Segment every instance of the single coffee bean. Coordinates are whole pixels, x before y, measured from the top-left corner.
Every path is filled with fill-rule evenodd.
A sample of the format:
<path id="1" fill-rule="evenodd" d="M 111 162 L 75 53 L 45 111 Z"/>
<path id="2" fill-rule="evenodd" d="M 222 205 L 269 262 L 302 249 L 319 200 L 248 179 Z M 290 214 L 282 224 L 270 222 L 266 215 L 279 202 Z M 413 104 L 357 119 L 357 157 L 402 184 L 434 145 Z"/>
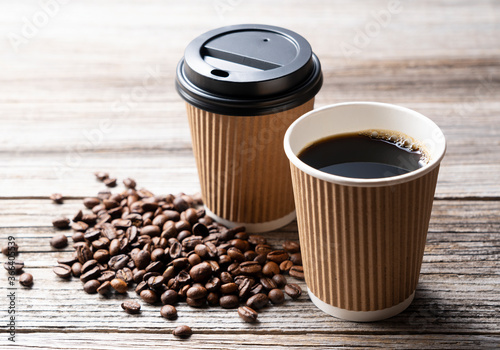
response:
<path id="1" fill-rule="evenodd" d="M 221 285 L 220 290 L 221 293 L 224 294 L 231 294 L 236 292 L 237 290 L 238 292 L 238 286 L 236 283 L 232 282 L 228 283 L 226 283 Z"/>
<path id="2" fill-rule="evenodd" d="M 164 284 L 164 278 L 160 275 L 156 276 L 153 276 L 148 279 L 147 282 L 150 288 L 156 289 L 160 287 L 160 286 Z"/>
<path id="3" fill-rule="evenodd" d="M 268 297 L 271 302 L 276 305 L 281 304 L 285 301 L 284 293 L 279 289 L 275 288 L 277 289 L 273 289 L 268 293 Z"/>
<path id="4" fill-rule="evenodd" d="M 106 178 L 108 179 L 104 179 L 103 182 L 107 187 L 116 187 L 117 183 L 117 179 L 115 178 Z"/>
<path id="5" fill-rule="evenodd" d="M 72 221 L 77 222 L 77 221 L 81 221 L 83 217 L 83 213 L 82 210 L 79 210 L 74 216 L 72 220 Z"/>
<path id="6" fill-rule="evenodd" d="M 304 276 L 303 267 L 301 266 L 293 266 L 289 271 L 289 275 L 298 279 L 304 280 Z"/>
<path id="7" fill-rule="evenodd" d="M 207 296 L 207 301 L 208 305 L 213 306 L 215 306 L 219 305 L 219 298 L 220 298 L 218 293 L 214 292 L 210 292 Z"/>
<path id="8" fill-rule="evenodd" d="M 22 286 L 29 287 L 33 284 L 33 276 L 29 273 L 23 273 L 19 278 L 19 282 Z"/>
<path id="9" fill-rule="evenodd" d="M 246 322 L 251 323 L 256 322 L 258 317 L 258 313 L 254 310 L 251 308 L 247 306 L 243 306 L 238 308 L 238 315 Z"/>
<path id="10" fill-rule="evenodd" d="M 177 327 L 173 330 L 173 335 L 178 337 L 185 338 L 189 337 L 192 335 L 192 331 L 190 327 L 186 325 L 182 325 Z"/>
<path id="11" fill-rule="evenodd" d="M 75 232 L 72 234 L 72 238 L 73 242 L 77 243 L 78 242 L 83 242 L 85 241 L 84 234 L 80 232 Z"/>
<path id="12" fill-rule="evenodd" d="M 276 289 L 277 287 L 276 283 L 270 278 L 266 277 L 262 277 L 260 280 L 260 282 L 265 289 L 269 290 Z"/>
<path id="13" fill-rule="evenodd" d="M 89 246 L 85 244 L 77 246 L 76 255 L 80 263 L 83 264 L 87 261 L 92 259 L 93 257 L 92 251 L 91 250 Z"/>
<path id="14" fill-rule="evenodd" d="M 263 266 L 262 271 L 263 274 L 268 277 L 271 277 L 275 275 L 280 273 L 280 269 L 277 263 L 273 261 L 269 261 Z"/>
<path id="15" fill-rule="evenodd" d="M 299 285 L 298 285 L 294 283 L 289 283 L 291 284 L 287 284 L 284 289 L 286 294 L 290 296 L 294 300 L 300 297 L 302 293 L 302 290 Z"/>
<path id="16" fill-rule="evenodd" d="M 99 278 L 101 274 L 100 268 L 97 265 L 90 270 L 84 273 L 80 276 L 80 280 L 83 282 L 87 282 L 88 281 Z"/>
<path id="17" fill-rule="evenodd" d="M 157 294 L 152 290 L 143 290 L 140 294 L 141 299 L 145 301 L 146 303 L 153 304 L 157 301 Z"/>
<path id="18" fill-rule="evenodd" d="M 225 295 L 220 298 L 219 301 L 220 306 L 226 309 L 235 308 L 239 305 L 239 299 L 237 295 L 232 294 L 230 295 Z"/>
<path id="19" fill-rule="evenodd" d="M 101 295 L 106 295 L 112 288 L 111 283 L 108 281 L 104 281 L 97 289 L 97 293 L 98 293 Z"/>
<path id="20" fill-rule="evenodd" d="M 163 305 L 160 310 L 160 312 L 161 316 L 167 319 L 171 320 L 175 320 L 177 317 L 177 311 L 175 307 L 167 304 L 168 305 Z"/>
<path id="21" fill-rule="evenodd" d="M 123 254 L 122 254 L 111 257 L 108 263 L 108 264 L 111 269 L 116 271 L 121 269 L 125 267 L 129 261 L 130 259 L 127 255 Z"/>
<path id="22" fill-rule="evenodd" d="M 186 304 L 192 307 L 199 308 L 204 307 L 206 304 L 206 298 L 194 299 L 187 297 L 186 298 Z"/>
<path id="23" fill-rule="evenodd" d="M 97 289 L 100 287 L 100 283 L 96 280 L 95 279 L 93 280 L 86 281 L 83 287 L 84 291 L 89 294 L 93 294 L 97 293 Z"/>
<path id="24" fill-rule="evenodd" d="M 2 253 L 6 256 L 10 256 L 17 255 L 18 253 L 19 245 L 18 247 L 17 243 L 10 241 L 12 242 L 9 242 L 3 246 L 2 247 Z"/>
<path id="25" fill-rule="evenodd" d="M 76 231 L 83 232 L 85 232 L 89 227 L 89 225 L 82 221 L 77 221 L 79 222 L 74 222 L 71 226 L 72 229 Z"/>
<path id="26" fill-rule="evenodd" d="M 82 273 L 82 264 L 79 262 L 75 262 L 71 267 L 71 271 L 74 277 L 80 277 Z"/>
<path id="27" fill-rule="evenodd" d="M 272 279 L 276 284 L 277 288 L 283 288 L 287 283 L 286 277 L 283 275 L 281 274 L 277 274 L 273 276 Z"/>
<path id="28" fill-rule="evenodd" d="M 288 259 L 289 259 L 289 257 L 288 253 L 283 250 L 278 250 L 270 252 L 267 255 L 267 259 L 276 263 L 279 264 L 284 261 Z"/>
<path id="29" fill-rule="evenodd" d="M 286 252 L 291 254 L 296 253 L 300 251 L 300 247 L 299 243 L 292 241 L 288 240 L 284 242 L 282 246 L 283 248 Z"/>
<path id="30" fill-rule="evenodd" d="M 247 300 L 246 305 L 254 309 L 260 309 L 267 305 L 269 301 L 269 299 L 267 295 L 263 293 L 259 293 L 254 295 Z"/>
<path id="31" fill-rule="evenodd" d="M 130 178 L 127 178 L 123 180 L 123 183 L 125 187 L 131 189 L 135 189 L 136 187 L 136 182 L 135 180 Z"/>
<path id="32" fill-rule="evenodd" d="M 121 294 L 126 293 L 128 289 L 128 286 L 126 282 L 121 279 L 114 278 L 110 283 L 113 288 L 117 292 Z"/>
<path id="33" fill-rule="evenodd" d="M 206 288 L 202 286 L 200 286 L 196 285 L 198 286 L 193 286 L 188 289 L 186 295 L 186 297 L 193 299 L 199 299 L 204 298 L 207 296 L 208 292 Z"/>
<path id="34" fill-rule="evenodd" d="M 189 273 L 194 282 L 202 282 L 208 279 L 212 273 L 212 269 L 211 265 L 207 262 L 204 262 L 194 266 L 190 269 Z"/>
<path id="35" fill-rule="evenodd" d="M 85 207 L 89 209 L 93 209 L 93 208 L 101 203 L 100 199 L 98 198 L 92 197 L 88 197 L 90 198 L 84 198 L 83 203 Z"/>
<path id="36" fill-rule="evenodd" d="M 53 226 L 59 229 L 65 229 L 69 227 L 70 223 L 70 219 L 69 219 L 65 217 L 58 217 L 53 220 L 52 223 Z"/>
<path id="37" fill-rule="evenodd" d="M 245 261 L 241 263 L 239 267 L 242 273 L 246 275 L 257 275 L 262 271 L 262 267 L 258 262 L 252 261 Z"/>
<path id="38" fill-rule="evenodd" d="M 53 272 L 58 276 L 62 278 L 68 278 L 71 276 L 72 272 L 72 270 L 70 266 L 59 264 L 53 268 Z"/>
<path id="39" fill-rule="evenodd" d="M 97 260 L 92 259 L 90 260 L 89 260 L 82 265 L 81 270 L 82 273 L 85 273 L 91 270 L 96 267 L 98 263 Z"/>
<path id="40" fill-rule="evenodd" d="M 107 270 L 102 272 L 100 277 L 98 277 L 98 281 L 102 283 L 106 281 L 110 282 L 111 281 L 115 278 L 116 274 L 114 271 Z"/>
<path id="41" fill-rule="evenodd" d="M 94 174 L 97 179 L 97 180 L 102 181 L 103 181 L 108 178 L 109 178 L 109 174 L 105 172 L 95 172 Z"/>
<path id="42" fill-rule="evenodd" d="M 295 265 L 302 266 L 302 259 L 300 251 L 299 253 L 295 253 L 290 255 L 290 261 Z"/>
<path id="43" fill-rule="evenodd" d="M 52 193 L 49 198 L 55 203 L 58 204 L 62 204 L 63 202 L 63 198 L 62 194 L 58 193 Z"/>
<path id="44" fill-rule="evenodd" d="M 122 309 L 126 312 L 130 314 L 136 314 L 140 313 L 141 306 L 138 302 L 131 300 L 125 300 L 121 305 Z"/>
<path id="45" fill-rule="evenodd" d="M 289 260 L 286 260 L 279 264 L 279 270 L 283 273 L 288 273 L 291 268 L 294 264 Z"/>
<path id="46" fill-rule="evenodd" d="M 66 247 L 68 245 L 68 241 L 66 236 L 63 234 L 55 234 L 50 241 L 51 246 L 58 249 Z"/>
<path id="47" fill-rule="evenodd" d="M 169 289 L 168 288 L 161 296 L 161 302 L 165 305 L 173 305 L 177 303 L 178 298 L 178 294 L 175 290 Z"/>

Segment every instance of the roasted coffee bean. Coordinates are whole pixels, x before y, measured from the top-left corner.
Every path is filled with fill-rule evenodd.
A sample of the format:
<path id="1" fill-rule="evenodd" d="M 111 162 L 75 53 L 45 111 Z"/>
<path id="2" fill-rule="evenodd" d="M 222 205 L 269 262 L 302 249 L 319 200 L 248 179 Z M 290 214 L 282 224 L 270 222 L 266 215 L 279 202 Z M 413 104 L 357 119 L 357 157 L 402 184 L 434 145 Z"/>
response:
<path id="1" fill-rule="evenodd" d="M 208 305 L 213 306 L 215 306 L 219 305 L 219 294 L 215 292 L 210 292 L 207 296 L 207 301 Z"/>
<path id="2" fill-rule="evenodd" d="M 227 309 L 234 308 L 238 307 L 239 303 L 239 299 L 237 295 L 231 294 L 230 295 L 226 295 L 222 296 L 219 300 L 219 303 L 221 307 Z"/>
<path id="3" fill-rule="evenodd" d="M 264 244 L 258 244 L 255 248 L 255 252 L 260 255 L 263 254 L 267 255 L 268 254 L 273 251 L 270 245 Z"/>
<path id="4" fill-rule="evenodd" d="M 178 294 L 175 290 L 169 289 L 170 290 L 166 290 L 161 296 L 161 302 L 166 305 L 173 305 L 177 303 L 178 299 Z"/>
<path id="5" fill-rule="evenodd" d="M 268 296 L 268 297 L 271 302 L 272 303 L 276 305 L 281 304 L 285 301 L 284 294 L 281 290 L 276 288 L 269 291 Z"/>
<path id="6" fill-rule="evenodd" d="M 146 235 L 152 237 L 160 236 L 160 229 L 158 226 L 154 225 L 150 225 L 143 227 L 141 230 L 141 235 Z"/>
<path id="7" fill-rule="evenodd" d="M 77 221 L 79 222 L 74 222 L 71 226 L 72 229 L 76 231 L 83 232 L 85 232 L 89 227 L 89 225 L 82 221 Z"/>
<path id="8" fill-rule="evenodd" d="M 73 242 L 77 243 L 78 242 L 83 242 L 85 241 L 84 234 L 81 232 L 74 232 L 72 236 L 72 238 Z"/>
<path id="9" fill-rule="evenodd" d="M 109 281 L 105 281 L 101 283 L 101 284 L 97 289 L 97 293 L 99 293 L 101 295 L 106 295 L 112 288 L 111 284 Z"/>
<path id="10" fill-rule="evenodd" d="M 107 270 L 102 272 L 100 277 L 98 277 L 98 281 L 102 283 L 106 281 L 110 281 L 109 282 L 115 278 L 116 274 L 114 271 Z"/>
<path id="11" fill-rule="evenodd" d="M 172 260 L 174 260 L 180 257 L 182 253 L 182 245 L 178 242 L 174 242 L 170 247 L 169 254 Z"/>
<path id="12" fill-rule="evenodd" d="M 174 329 L 172 334 L 175 336 L 179 337 L 184 338 L 190 337 L 192 335 L 192 331 L 190 327 L 186 325 L 183 325 L 179 326 Z"/>
<path id="13" fill-rule="evenodd" d="M 68 228 L 70 224 L 70 220 L 68 218 L 64 217 L 58 217 L 53 220 L 52 223 L 53 226 L 59 229 L 64 229 Z"/>
<path id="14" fill-rule="evenodd" d="M 95 172 L 94 174 L 97 179 L 97 180 L 102 181 L 103 181 L 108 178 L 109 178 L 109 174 L 105 172 Z"/>
<path id="15" fill-rule="evenodd" d="M 91 259 L 84 263 L 81 268 L 81 273 L 85 273 L 91 270 L 96 267 L 98 263 L 97 260 Z"/>
<path id="16" fill-rule="evenodd" d="M 188 203 L 182 198 L 180 197 L 176 197 L 173 202 L 175 209 L 180 213 L 188 209 L 189 207 Z"/>
<path id="17" fill-rule="evenodd" d="M 75 263 L 71 265 L 71 271 L 74 277 L 80 277 L 80 276 L 82 273 L 82 267 L 83 265 L 79 262 L 75 262 Z"/>
<path id="18" fill-rule="evenodd" d="M 59 264 L 53 268 L 53 272 L 58 276 L 62 278 L 69 278 L 71 275 L 72 271 L 70 266 Z"/>
<path id="19" fill-rule="evenodd" d="M 177 311 L 175 307 L 167 304 L 168 305 L 163 305 L 160 310 L 160 312 L 161 316 L 167 319 L 172 320 L 173 320 L 177 319 Z"/>
<path id="20" fill-rule="evenodd" d="M 212 272 L 212 268 L 210 264 L 206 262 L 204 262 L 194 266 L 190 269 L 189 273 L 194 282 L 202 282 L 208 279 L 210 276 Z"/>
<path id="21" fill-rule="evenodd" d="M 52 193 L 49 198 L 55 203 L 58 204 L 62 204 L 63 202 L 63 198 L 62 194 L 58 193 Z"/>
<path id="22" fill-rule="evenodd" d="M 252 295 L 255 295 L 261 293 L 263 293 L 265 290 L 261 283 L 256 283 L 252 288 L 250 291 L 251 296 Z"/>
<path id="23" fill-rule="evenodd" d="M 218 292 L 221 286 L 221 279 L 217 277 L 213 276 L 215 277 L 211 277 L 209 281 L 205 284 L 205 288 L 206 288 L 208 292 Z"/>
<path id="24" fill-rule="evenodd" d="M 206 288 L 202 286 L 196 285 L 194 285 L 187 290 L 186 297 L 193 299 L 199 299 L 204 298 L 207 296 L 208 292 Z"/>
<path id="25" fill-rule="evenodd" d="M 130 178 L 127 178 L 123 180 L 123 183 L 125 187 L 131 189 L 135 189 L 136 187 L 136 182 L 135 180 Z"/>
<path id="26" fill-rule="evenodd" d="M 261 266 L 264 266 L 267 262 L 267 255 L 265 254 L 258 254 L 254 259 L 254 261 L 258 262 Z"/>
<path id="27" fill-rule="evenodd" d="M 156 289 L 160 287 L 160 286 L 164 284 L 164 278 L 160 275 L 158 276 L 153 276 L 148 279 L 147 282 L 150 288 Z"/>
<path id="28" fill-rule="evenodd" d="M 265 245 L 267 244 L 267 242 L 266 238 L 260 235 L 250 235 L 248 238 L 249 243 L 255 246 L 260 244 Z"/>
<path id="29" fill-rule="evenodd" d="M 133 274 L 133 280 L 135 283 L 139 283 L 143 281 L 143 278 L 146 273 L 146 271 L 144 270 L 138 270 L 134 273 Z"/>
<path id="30" fill-rule="evenodd" d="M 252 250 L 249 250 L 244 253 L 245 259 L 247 261 L 254 261 L 254 259 L 259 255 Z"/>
<path id="31" fill-rule="evenodd" d="M 164 265 L 163 263 L 159 261 L 154 261 L 156 262 L 151 262 L 145 269 L 146 272 L 156 272 L 163 271 Z M 188 260 L 186 259 L 185 259 L 186 261 Z M 188 264 L 184 265 L 185 266 Z"/>
<path id="32" fill-rule="evenodd" d="M 117 271 L 125 267 L 129 261 L 130 259 L 127 255 L 123 254 L 122 254 L 111 257 L 108 263 L 110 269 Z"/>
<path id="33" fill-rule="evenodd" d="M 288 253 L 287 253 L 283 250 L 278 250 L 270 252 L 267 255 L 267 259 L 276 263 L 279 264 L 284 261 L 288 259 L 289 257 Z"/>
<path id="34" fill-rule="evenodd" d="M 111 224 L 118 229 L 123 229 L 125 230 L 132 226 L 132 222 L 131 220 L 121 219 L 116 219 L 112 221 Z"/>
<path id="35" fill-rule="evenodd" d="M 206 305 L 206 298 L 194 299 L 187 297 L 186 300 L 186 302 L 189 306 L 198 308 L 203 307 Z"/>
<path id="36" fill-rule="evenodd" d="M 234 280 L 231 274 L 227 272 L 222 272 L 220 276 L 221 281 L 223 284 L 226 283 L 230 283 L 234 282 Z"/>
<path id="37" fill-rule="evenodd" d="M 270 290 L 277 288 L 277 286 L 275 282 L 270 278 L 266 277 L 264 277 L 260 279 L 260 282 L 265 289 Z"/>
<path id="38" fill-rule="evenodd" d="M 121 294 L 126 293 L 128 289 L 127 283 L 121 279 L 115 278 L 114 279 L 110 281 L 110 283 L 113 288 L 117 292 Z"/>
<path id="39" fill-rule="evenodd" d="M 209 231 L 207 227 L 203 224 L 201 223 L 197 223 L 193 224 L 190 220 L 188 220 L 193 227 L 192 228 L 193 234 L 197 236 L 206 237 L 209 235 Z"/>
<path id="40" fill-rule="evenodd" d="M 283 273 L 288 273 L 291 268 L 293 265 L 293 264 L 290 260 L 286 260 L 282 262 L 281 262 L 279 266 L 279 270 Z"/>
<path id="41" fill-rule="evenodd" d="M 141 306 L 140 305 L 138 302 L 131 300 L 125 300 L 121 305 L 122 309 L 126 312 L 130 314 L 136 314 L 140 313 Z"/>
<path id="42" fill-rule="evenodd" d="M 302 290 L 299 285 L 298 285 L 294 283 L 290 283 L 292 284 L 287 284 L 284 289 L 286 294 L 290 296 L 294 300 L 300 297 L 302 293 Z"/>
<path id="43" fill-rule="evenodd" d="M 87 261 L 92 259 L 93 257 L 93 255 L 91 249 L 85 244 L 78 246 L 76 252 L 77 257 L 80 263 L 84 264 Z"/>
<path id="44" fill-rule="evenodd" d="M 146 281 L 140 281 L 142 282 L 138 283 L 135 289 L 135 292 L 139 295 L 144 290 L 150 289 Z"/>
<path id="45" fill-rule="evenodd" d="M 267 305 L 269 301 L 269 299 L 267 295 L 263 293 L 259 293 L 252 296 L 247 300 L 246 305 L 254 309 L 260 309 Z"/>
<path id="46" fill-rule="evenodd" d="M 238 248 L 232 247 L 227 250 L 227 254 L 233 261 L 240 262 L 244 262 L 246 259 L 244 255 Z"/>
<path id="47" fill-rule="evenodd" d="M 268 276 L 266 277 L 271 277 L 275 275 L 280 273 L 280 269 L 278 265 L 278 264 L 273 261 L 269 261 L 262 267 L 262 271 L 263 275 Z"/>
<path id="48" fill-rule="evenodd" d="M 302 266 L 302 260 L 301 253 L 295 253 L 290 255 L 290 261 L 295 265 Z"/>
<path id="49" fill-rule="evenodd" d="M 276 284 L 277 288 L 283 288 L 287 283 L 286 277 L 283 275 L 281 274 L 277 274 L 273 276 L 272 279 Z"/>
<path id="50" fill-rule="evenodd" d="M 240 269 L 243 274 L 252 276 L 257 275 L 262 272 L 262 267 L 258 262 L 252 261 L 243 261 L 239 266 Z"/>
<path id="51" fill-rule="evenodd" d="M 68 240 L 65 234 L 55 234 L 50 241 L 51 246 L 55 248 L 60 249 L 66 247 L 68 244 Z"/>
<path id="52" fill-rule="evenodd" d="M 17 255 L 18 253 L 19 246 L 15 242 L 11 241 L 3 246 L 2 247 L 2 253 L 6 256 L 8 256 Z"/>
<path id="53" fill-rule="evenodd" d="M 258 313 L 254 310 L 248 306 L 238 307 L 238 315 L 246 322 L 251 323 L 256 322 L 258 317 Z"/>
<path id="54" fill-rule="evenodd" d="M 97 293 L 97 289 L 100 287 L 100 283 L 97 280 L 93 279 L 93 280 L 86 281 L 83 287 L 84 291 L 89 294 L 93 294 Z"/>
<path id="55" fill-rule="evenodd" d="M 104 249 L 99 249 L 94 253 L 93 258 L 94 259 L 100 263 L 106 263 L 109 261 L 110 257 L 109 251 Z"/>
<path id="56" fill-rule="evenodd" d="M 106 178 L 108 179 L 104 179 L 103 182 L 107 187 L 115 187 L 117 184 L 117 179 L 115 178 Z"/>
<path id="57" fill-rule="evenodd" d="M 293 266 L 289 271 L 289 275 L 298 279 L 304 280 L 304 276 L 303 267 L 301 266 Z"/>
<path id="58" fill-rule="evenodd" d="M 133 281 L 133 274 L 131 269 L 127 267 L 125 267 L 122 269 L 117 271 L 116 274 L 116 278 L 119 278 L 125 281 L 127 284 L 131 284 Z"/>
<path id="59" fill-rule="evenodd" d="M 144 269 L 150 264 L 151 260 L 151 254 L 147 251 L 141 250 L 141 251 L 137 253 L 137 254 L 134 258 L 134 260 L 136 267 L 140 269 Z"/>
<path id="60" fill-rule="evenodd" d="M 282 246 L 285 251 L 290 254 L 296 253 L 300 251 L 300 247 L 299 243 L 292 241 L 288 240 L 284 242 Z"/>
<path id="61" fill-rule="evenodd" d="M 93 268 L 86 272 L 81 274 L 80 279 L 83 282 L 87 282 L 87 281 L 99 278 L 101 274 L 101 272 L 98 266 L 93 267 Z"/>
<path id="62" fill-rule="evenodd" d="M 238 286 L 236 283 L 232 282 L 228 283 L 226 283 L 221 285 L 220 290 L 221 293 L 224 294 L 230 294 L 234 293 L 238 291 Z"/>
<path id="63" fill-rule="evenodd" d="M 239 291 L 238 296 L 239 294 L 240 299 L 247 299 L 250 294 L 251 289 L 253 286 L 255 282 L 254 280 L 249 278 L 245 278 L 242 283 L 241 282 L 238 286 Z"/>
<path id="64" fill-rule="evenodd" d="M 28 273 L 22 273 L 19 278 L 19 282 L 22 286 L 29 287 L 33 284 L 33 278 L 32 274 Z"/>
<path id="65" fill-rule="evenodd" d="M 141 299 L 145 301 L 146 303 L 153 304 L 157 301 L 157 294 L 152 290 L 143 290 L 140 294 Z"/>

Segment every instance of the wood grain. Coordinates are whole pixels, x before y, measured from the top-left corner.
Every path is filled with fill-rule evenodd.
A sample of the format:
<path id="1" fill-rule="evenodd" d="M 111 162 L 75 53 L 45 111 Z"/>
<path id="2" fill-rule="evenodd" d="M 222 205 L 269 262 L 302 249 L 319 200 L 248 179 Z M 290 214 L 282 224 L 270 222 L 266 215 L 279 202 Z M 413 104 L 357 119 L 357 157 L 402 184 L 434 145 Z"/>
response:
<path id="1" fill-rule="evenodd" d="M 26 268 L 36 279 L 31 290 L 17 286 L 17 343 L 8 342 L 5 327 L 0 328 L 1 349 L 150 349 L 154 348 L 239 349 L 421 348 L 444 349 L 499 348 L 500 344 L 499 289 L 500 277 L 500 63 L 500 3 L 492 1 L 401 1 L 395 12 L 389 12 L 391 2 L 384 0 L 358 2 L 342 0 L 230 1 L 92 0 L 62 4 L 17 48 L 10 43 L 13 33 L 22 36 L 23 26 L 45 11 L 37 0 L 7 0 L 0 3 L 0 137 L 0 244 L 9 236 L 16 236 Z M 234 312 L 215 308 L 198 310 L 181 304 L 177 321 L 168 321 L 159 317 L 159 306 L 144 305 L 141 315 L 126 315 L 119 306 L 121 297 L 107 299 L 84 293 L 78 280 L 62 281 L 50 271 L 57 258 L 70 252 L 69 248 L 56 252 L 47 242 L 55 232 L 49 223 L 55 215 L 72 216 L 81 206 L 81 199 L 105 188 L 91 176 L 95 170 L 104 170 L 121 179 L 131 177 L 155 193 L 193 193 L 200 190 L 184 105 L 174 88 L 175 68 L 187 44 L 196 36 L 215 27 L 239 23 L 267 23 L 292 29 L 307 38 L 321 61 L 325 83 L 316 98 L 316 106 L 358 100 L 389 102 L 412 108 L 430 117 L 443 129 L 449 146 L 440 173 L 416 299 L 404 313 L 384 322 L 362 324 L 340 321 L 319 312 L 305 294 L 297 300 L 264 310 L 257 325 L 244 324 Z M 297 239 L 297 224 L 293 223 L 266 236 L 277 247 L 286 239 Z M 193 337 L 178 341 L 170 334 L 175 325 L 183 323 L 193 326 Z M 52 204 L 47 196 L 59 191 L 67 198 L 63 206 Z M 0 271 L 0 295 L 7 293 L 7 274 Z M 0 297 L 0 310 L 6 310 L 7 298 Z M 7 318 L 5 311 L 1 311 L 2 325 Z"/>

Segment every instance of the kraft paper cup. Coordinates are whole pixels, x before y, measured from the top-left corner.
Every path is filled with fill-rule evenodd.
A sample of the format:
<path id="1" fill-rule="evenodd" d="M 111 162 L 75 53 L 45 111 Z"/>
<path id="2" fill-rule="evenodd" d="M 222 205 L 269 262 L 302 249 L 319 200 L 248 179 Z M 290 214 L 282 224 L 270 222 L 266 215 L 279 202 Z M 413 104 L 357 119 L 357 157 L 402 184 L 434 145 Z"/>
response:
<path id="1" fill-rule="evenodd" d="M 309 112 L 294 122 L 286 132 L 284 143 L 285 152 L 290 162 L 305 277 L 309 295 L 314 304 L 328 314 L 346 320 L 366 322 L 389 318 L 405 310 L 413 300 L 419 276 L 440 163 L 445 154 L 446 144 L 443 133 L 435 123 L 421 114 L 406 108 L 388 104 L 369 102 L 354 102 L 332 105 Z M 366 130 L 370 129 L 398 131 L 411 137 L 426 149 L 430 157 L 429 163 L 423 167 L 403 175 L 377 179 L 361 179 L 338 176 L 322 172 L 303 163 L 297 156 L 303 148 L 318 140 L 331 135 Z"/>
<path id="2" fill-rule="evenodd" d="M 248 232 L 264 232 L 274 230 L 291 222 L 296 218 L 289 163 L 285 154 L 282 150 L 282 140 L 287 129 L 293 121 L 313 108 L 314 98 L 304 104 L 286 111 L 267 115 L 255 116 L 233 116 L 211 113 L 187 104 L 186 105 L 194 152 L 207 214 L 228 227 L 245 226 Z"/>

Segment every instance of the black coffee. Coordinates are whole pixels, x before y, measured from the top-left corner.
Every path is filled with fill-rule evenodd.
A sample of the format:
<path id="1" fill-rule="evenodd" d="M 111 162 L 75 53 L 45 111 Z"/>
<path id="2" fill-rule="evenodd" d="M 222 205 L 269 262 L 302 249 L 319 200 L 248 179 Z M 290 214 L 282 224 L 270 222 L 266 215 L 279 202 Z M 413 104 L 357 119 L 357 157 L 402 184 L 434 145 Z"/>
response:
<path id="1" fill-rule="evenodd" d="M 367 131 L 335 135 L 319 140 L 303 149 L 298 156 L 306 164 L 324 172 L 345 177 L 368 179 L 390 177 L 404 174 L 419 169 L 428 162 L 426 153 L 408 138 L 400 134 L 387 131 Z"/>

